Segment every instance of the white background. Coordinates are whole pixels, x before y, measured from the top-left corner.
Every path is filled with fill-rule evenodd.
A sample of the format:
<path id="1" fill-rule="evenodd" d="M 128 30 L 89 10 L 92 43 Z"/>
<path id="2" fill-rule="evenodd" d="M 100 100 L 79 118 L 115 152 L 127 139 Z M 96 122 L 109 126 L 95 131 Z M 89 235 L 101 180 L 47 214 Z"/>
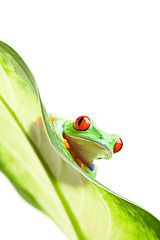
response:
<path id="1" fill-rule="evenodd" d="M 159 191 L 160 171 L 160 90 L 159 82 L 160 78 L 160 1 L 52 1 L 11 1 L 0 1 L 0 39 L 13 47 L 27 63 L 33 72 L 38 84 L 42 99 L 48 111 L 69 119 L 74 119 L 82 114 L 90 115 L 98 126 L 107 132 L 120 134 L 124 142 L 123 150 L 119 153 L 115 154 L 110 161 L 97 161 L 98 169 L 97 179 L 110 189 L 142 206 L 160 219 L 160 195 Z M 11 239 L 21 240 L 34 239 L 67 239 L 49 218 L 32 207 L 23 200 L 4 176 L 0 173 L 0 239 L 6 240 Z"/>

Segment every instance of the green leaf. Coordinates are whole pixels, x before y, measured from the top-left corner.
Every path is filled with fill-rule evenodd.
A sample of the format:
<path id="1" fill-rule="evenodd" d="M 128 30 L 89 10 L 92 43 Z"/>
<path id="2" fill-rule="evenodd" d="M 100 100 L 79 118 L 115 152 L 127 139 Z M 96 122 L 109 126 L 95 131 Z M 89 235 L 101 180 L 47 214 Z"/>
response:
<path id="1" fill-rule="evenodd" d="M 23 198 L 35 207 L 42 211 L 55 221 L 69 239 L 89 239 L 93 240 L 102 239 L 124 239 L 135 239 L 154 239 L 152 240 L 160 239 L 160 222 L 148 212 L 114 193 L 99 183 L 82 170 L 76 163 L 55 131 L 49 119 L 40 97 L 36 82 L 28 68 L 16 52 L 4 43 L 0 42 L 0 169 L 9 179 Z"/>

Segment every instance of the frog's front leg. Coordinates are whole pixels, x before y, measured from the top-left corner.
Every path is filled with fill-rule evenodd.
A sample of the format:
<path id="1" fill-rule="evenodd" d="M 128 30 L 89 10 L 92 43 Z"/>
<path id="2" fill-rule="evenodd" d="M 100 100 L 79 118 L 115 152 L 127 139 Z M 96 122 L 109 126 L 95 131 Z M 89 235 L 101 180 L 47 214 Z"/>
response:
<path id="1" fill-rule="evenodd" d="M 76 157 L 73 150 L 71 149 L 69 144 L 67 140 L 63 138 L 63 142 L 65 146 L 69 151 L 75 160 L 78 165 L 86 172 L 94 178 L 96 177 L 97 171 L 97 166 L 95 164 L 91 164 L 91 166 L 89 167 L 84 164 L 80 159 Z"/>
<path id="2" fill-rule="evenodd" d="M 94 178 L 96 177 L 97 171 L 97 166 L 95 164 L 91 164 L 91 166 L 89 167 L 84 164 L 80 159 L 75 157 L 75 160 L 78 165 L 86 172 L 91 176 Z"/>
<path id="3" fill-rule="evenodd" d="M 76 156 L 74 151 L 72 147 L 70 147 L 68 141 L 64 138 L 64 139 L 63 141 L 66 147 L 69 151 L 72 156 L 75 160 L 78 165 L 86 172 L 91 176 L 94 178 L 96 177 L 97 171 L 97 166 L 95 164 L 91 164 L 91 166 L 89 167 L 83 163 L 80 159 L 81 158 L 79 158 Z M 66 140 L 67 142 L 65 142 Z"/>

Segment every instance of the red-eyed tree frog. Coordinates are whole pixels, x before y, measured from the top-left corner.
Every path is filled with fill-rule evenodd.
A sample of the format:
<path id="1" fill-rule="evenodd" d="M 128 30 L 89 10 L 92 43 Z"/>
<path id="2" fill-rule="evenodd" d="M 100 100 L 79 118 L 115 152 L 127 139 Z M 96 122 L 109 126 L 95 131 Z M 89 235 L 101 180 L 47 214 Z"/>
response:
<path id="1" fill-rule="evenodd" d="M 61 138 L 66 147 L 75 160 L 78 165 L 86 172 L 90 175 L 95 178 L 97 171 L 97 166 L 92 162 L 95 160 L 104 159 L 109 160 L 113 154 L 119 152 L 124 144 L 119 136 L 120 135 L 112 134 L 108 134 L 100 129 L 96 126 L 91 118 L 87 116 L 82 116 L 78 117 L 75 121 L 69 120 L 62 118 L 56 118 L 53 114 L 49 114 L 50 119 L 54 126 L 57 133 Z"/>

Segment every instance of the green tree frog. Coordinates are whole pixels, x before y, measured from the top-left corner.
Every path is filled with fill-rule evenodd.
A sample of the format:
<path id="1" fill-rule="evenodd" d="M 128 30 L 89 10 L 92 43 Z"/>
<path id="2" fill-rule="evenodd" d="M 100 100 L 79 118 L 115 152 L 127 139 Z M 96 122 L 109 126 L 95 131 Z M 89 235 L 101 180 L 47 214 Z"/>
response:
<path id="1" fill-rule="evenodd" d="M 97 166 L 92 162 L 95 160 L 104 159 L 109 160 L 113 154 L 119 152 L 124 144 L 119 136 L 120 135 L 112 134 L 108 134 L 100 129 L 96 126 L 91 118 L 87 116 L 82 116 L 78 117 L 75 121 L 69 120 L 62 118 L 56 118 L 53 114 L 49 114 L 50 119 L 57 133 L 61 138 L 66 147 L 75 160 L 78 165 L 86 172 L 95 178 L 97 171 Z"/>

